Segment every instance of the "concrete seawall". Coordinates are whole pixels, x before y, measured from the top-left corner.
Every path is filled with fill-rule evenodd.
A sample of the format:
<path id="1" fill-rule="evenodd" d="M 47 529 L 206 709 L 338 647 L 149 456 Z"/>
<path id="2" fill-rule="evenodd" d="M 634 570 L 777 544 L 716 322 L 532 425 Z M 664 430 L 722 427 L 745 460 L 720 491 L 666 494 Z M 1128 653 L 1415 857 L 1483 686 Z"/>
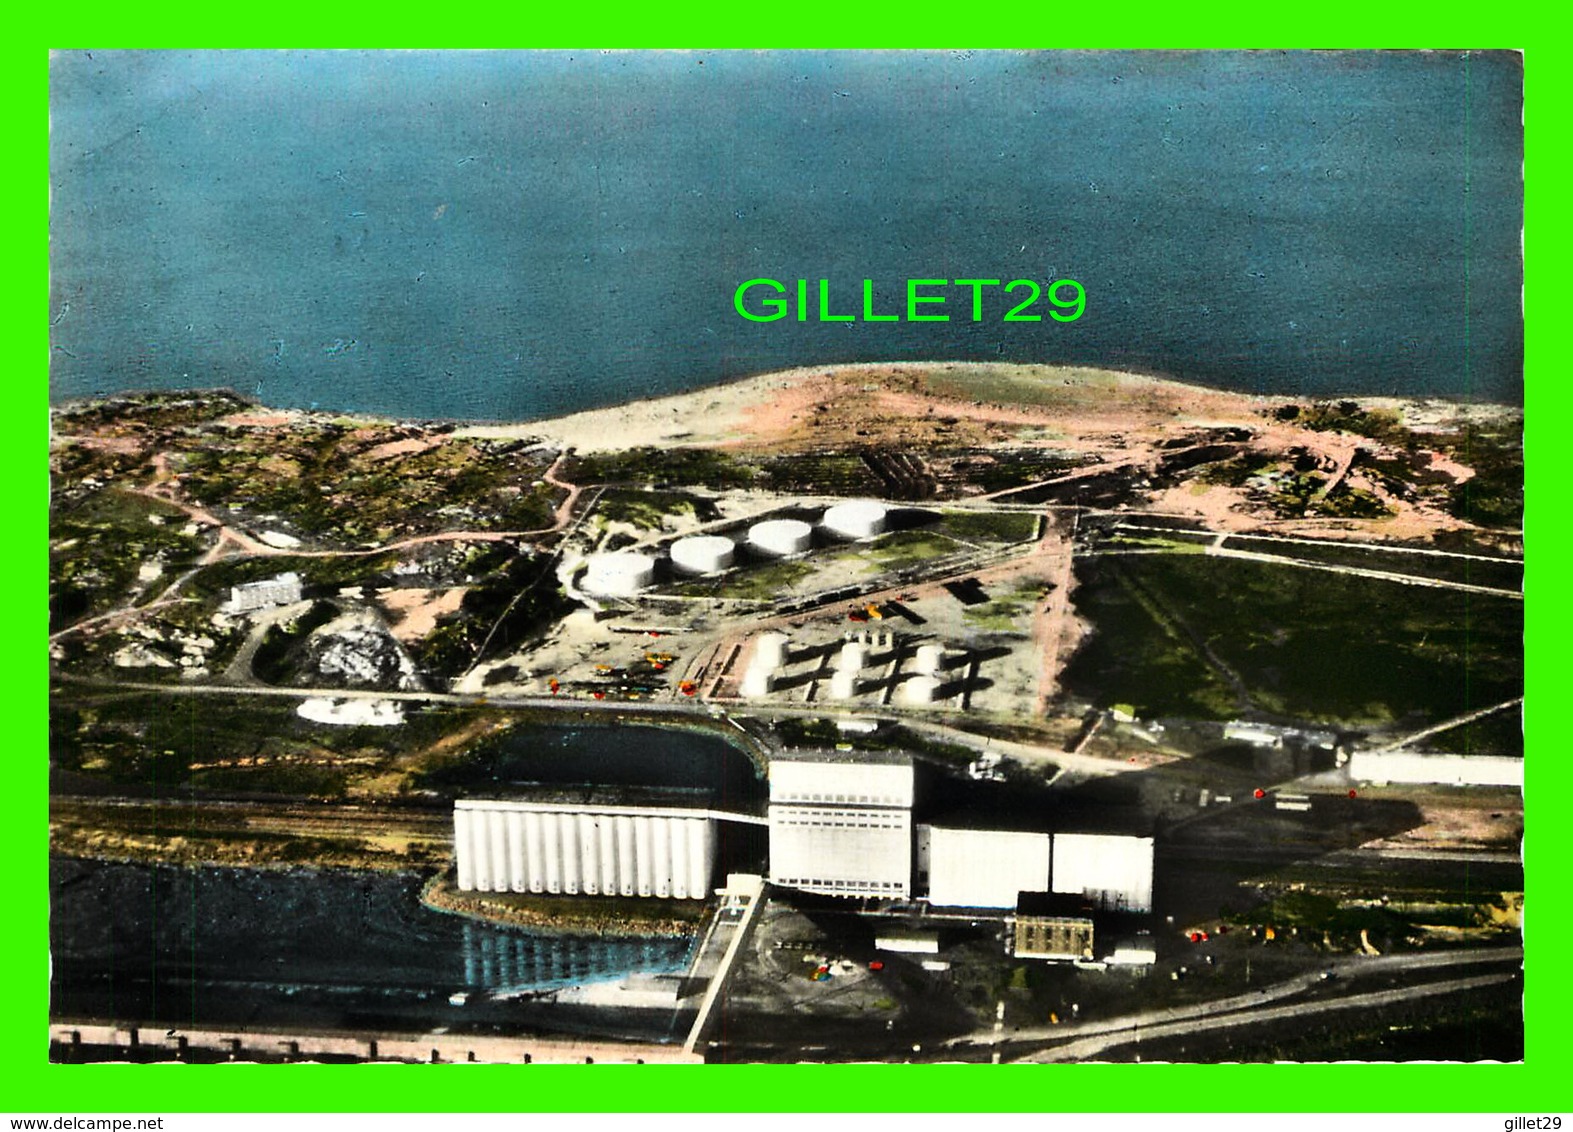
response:
<path id="1" fill-rule="evenodd" d="M 168 1052 L 172 1061 L 193 1050 L 227 1053 L 236 1061 L 265 1060 L 309 1061 L 324 1056 L 383 1062 L 549 1064 L 700 1064 L 704 1057 L 686 1051 L 680 1046 L 555 1038 L 505 1037 L 443 1033 L 410 1034 L 357 1032 L 295 1033 L 233 1029 L 168 1029 L 162 1026 L 119 1023 L 62 1021 L 51 1023 L 49 1031 L 51 1046 L 120 1048 L 130 1058 L 134 1049 L 145 1055 L 150 1048 Z"/>

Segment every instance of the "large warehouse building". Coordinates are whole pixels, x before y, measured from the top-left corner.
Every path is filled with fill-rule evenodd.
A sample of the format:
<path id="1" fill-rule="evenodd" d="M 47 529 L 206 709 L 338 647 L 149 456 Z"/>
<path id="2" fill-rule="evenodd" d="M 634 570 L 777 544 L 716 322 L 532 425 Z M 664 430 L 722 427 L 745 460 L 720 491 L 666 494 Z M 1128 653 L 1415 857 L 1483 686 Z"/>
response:
<path id="1" fill-rule="evenodd" d="M 1050 834 L 919 826 L 919 862 L 926 860 L 928 877 L 928 899 L 934 905 L 988 908 L 1016 908 L 1020 892 L 1047 892 L 1050 879 L 1051 841 Z"/>
<path id="2" fill-rule="evenodd" d="M 1054 837 L 1051 888 L 1052 893 L 1082 895 L 1102 911 L 1150 912 L 1152 908 L 1154 838 L 1095 833 L 1056 833 Z"/>

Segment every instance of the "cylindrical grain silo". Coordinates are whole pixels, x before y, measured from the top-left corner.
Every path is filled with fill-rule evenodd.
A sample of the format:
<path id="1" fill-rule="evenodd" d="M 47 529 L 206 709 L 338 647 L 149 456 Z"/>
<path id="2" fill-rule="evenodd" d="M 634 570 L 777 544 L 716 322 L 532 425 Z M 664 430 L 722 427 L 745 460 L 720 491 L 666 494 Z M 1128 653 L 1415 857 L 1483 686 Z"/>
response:
<path id="1" fill-rule="evenodd" d="M 941 670 L 944 660 L 944 647 L 938 644 L 931 643 L 920 646 L 916 651 L 914 662 L 914 669 L 918 674 L 933 676 Z"/>
<path id="2" fill-rule="evenodd" d="M 562 838 L 559 829 L 559 815 L 551 811 L 545 811 L 540 814 L 544 856 L 545 891 L 550 894 L 560 894 L 562 889 Z"/>
<path id="3" fill-rule="evenodd" d="M 751 526 L 748 532 L 748 544 L 752 550 L 766 557 L 785 557 L 806 552 L 812 546 L 812 527 L 803 521 L 788 519 L 762 521 Z"/>
<path id="4" fill-rule="evenodd" d="M 687 819 L 687 831 L 689 843 L 689 899 L 705 900 L 709 894 L 709 881 L 713 858 L 713 825 L 710 819 Z"/>
<path id="5" fill-rule="evenodd" d="M 527 864 L 528 891 L 538 894 L 545 890 L 545 855 L 544 836 L 540 813 L 528 810 L 524 815 L 524 836 Z"/>
<path id="6" fill-rule="evenodd" d="M 787 634 L 776 632 L 766 632 L 757 636 L 754 656 L 750 666 L 771 670 L 778 669 L 786 663 L 789 641 Z"/>
<path id="7" fill-rule="evenodd" d="M 617 819 L 610 815 L 603 815 L 597 819 L 597 834 L 599 841 L 600 879 L 600 891 L 605 895 L 613 895 L 619 892 L 616 846 L 616 835 Z"/>
<path id="8" fill-rule="evenodd" d="M 670 551 L 673 568 L 687 574 L 700 575 L 721 572 L 732 566 L 735 553 L 735 545 L 730 539 L 719 536 L 694 535 L 679 539 L 673 543 Z"/>
<path id="9" fill-rule="evenodd" d="M 671 838 L 671 818 L 661 817 L 651 819 L 653 879 L 654 896 L 666 898 L 671 896 L 672 861 Z"/>
<path id="10" fill-rule="evenodd" d="M 687 899 L 690 870 L 688 857 L 689 843 L 686 826 L 686 819 L 676 818 L 669 818 L 670 839 L 671 874 L 672 878 L 671 897 L 678 899 Z"/>
<path id="11" fill-rule="evenodd" d="M 475 875 L 471 837 L 472 810 L 457 807 L 454 812 L 454 835 L 457 863 L 457 886 L 462 891 L 473 891 L 475 887 Z"/>
<path id="12" fill-rule="evenodd" d="M 624 597 L 633 595 L 651 584 L 654 578 L 654 560 L 651 556 L 628 551 L 592 554 L 587 559 L 587 570 L 580 587 L 587 593 L 599 596 Z"/>
<path id="13" fill-rule="evenodd" d="M 903 700 L 910 704 L 929 704 L 938 700 L 939 681 L 931 676 L 918 676 L 908 680 L 900 686 Z"/>
<path id="14" fill-rule="evenodd" d="M 841 539 L 860 540 L 873 538 L 885 531 L 887 523 L 887 510 L 884 505 L 870 501 L 850 501 L 830 507 L 824 514 L 820 525 L 830 534 Z"/>
<path id="15" fill-rule="evenodd" d="M 619 815 L 616 820 L 617 860 L 617 892 L 624 897 L 635 895 L 637 885 L 635 835 L 635 818 L 631 815 Z"/>
<path id="16" fill-rule="evenodd" d="M 636 894 L 642 897 L 651 896 L 653 889 L 652 878 L 653 874 L 652 861 L 652 839 L 651 826 L 654 819 L 641 815 L 634 818 L 635 832 Z"/>
<path id="17" fill-rule="evenodd" d="M 510 811 L 507 815 L 507 826 L 509 861 L 509 890 L 516 892 L 527 892 L 527 864 L 525 855 L 523 814 L 517 811 Z"/>
<path id="18" fill-rule="evenodd" d="M 580 813 L 577 820 L 578 827 L 577 836 L 580 860 L 580 889 L 588 895 L 597 895 L 600 891 L 600 844 L 597 823 L 600 819 L 590 813 Z"/>
<path id="19" fill-rule="evenodd" d="M 508 877 L 507 813 L 495 810 L 488 813 L 488 824 L 490 836 L 491 890 L 500 892 L 509 891 Z"/>

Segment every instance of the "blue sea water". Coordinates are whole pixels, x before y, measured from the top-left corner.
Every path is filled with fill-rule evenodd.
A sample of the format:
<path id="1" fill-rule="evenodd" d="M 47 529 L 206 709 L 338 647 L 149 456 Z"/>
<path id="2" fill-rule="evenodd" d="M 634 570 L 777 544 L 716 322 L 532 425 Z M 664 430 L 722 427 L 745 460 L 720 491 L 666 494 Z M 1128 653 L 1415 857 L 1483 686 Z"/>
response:
<path id="1" fill-rule="evenodd" d="M 499 996 L 621 979 L 632 973 L 661 974 L 686 970 L 691 939 L 559 936 L 478 922 L 431 911 L 417 900 L 422 878 L 413 875 L 346 871 L 191 868 L 51 859 L 51 1013 L 57 1017 L 136 1019 L 176 1024 L 322 1024 L 334 1026 L 390 1026 L 501 1022 L 515 1027 L 530 1020 L 531 1007 L 518 1001 L 451 1007 L 448 995 L 461 991 Z"/>
<path id="2" fill-rule="evenodd" d="M 313 53 L 61 52 L 51 63 L 51 395 L 57 399 L 117 390 L 228 385 L 275 405 L 373 411 L 409 417 L 527 419 L 676 391 L 785 366 L 930 358 L 1090 363 L 1259 392 L 1449 394 L 1521 401 L 1522 68 L 1517 53 Z M 732 308 L 733 289 L 750 277 L 830 279 L 840 313 L 865 277 L 893 298 L 910 278 L 1078 279 L 1089 296 L 1078 322 L 1001 323 L 998 303 L 976 324 L 959 298 L 947 323 L 746 322 Z"/>

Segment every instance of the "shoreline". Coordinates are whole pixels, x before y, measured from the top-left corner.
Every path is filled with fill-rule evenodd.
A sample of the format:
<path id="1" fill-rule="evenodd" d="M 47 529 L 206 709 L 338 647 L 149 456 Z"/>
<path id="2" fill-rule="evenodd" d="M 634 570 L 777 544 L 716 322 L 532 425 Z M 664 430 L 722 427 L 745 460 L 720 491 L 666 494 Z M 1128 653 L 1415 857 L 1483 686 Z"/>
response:
<path id="1" fill-rule="evenodd" d="M 977 377 L 1015 376 L 1073 388 L 1102 387 L 1128 395 L 1147 393 L 1243 406 L 1294 403 L 1308 404 L 1349 399 L 1376 407 L 1445 410 L 1455 416 L 1523 415 L 1523 406 L 1451 394 L 1429 394 L 1406 397 L 1381 394 L 1262 394 L 1181 380 L 1167 375 L 1092 366 L 983 361 L 918 360 L 895 362 L 860 362 L 802 366 L 764 372 L 668 394 L 636 398 L 561 415 L 509 421 L 482 418 L 400 417 L 372 411 L 277 408 L 229 387 L 193 389 L 149 389 L 50 401 L 51 416 L 94 404 L 135 403 L 148 397 L 225 395 L 248 407 L 242 412 L 280 418 L 280 424 L 349 419 L 369 425 L 449 430 L 456 438 L 531 440 L 562 450 L 614 451 L 649 445 L 716 446 L 762 440 L 751 418 L 763 414 L 785 395 L 800 392 L 807 383 L 938 372 Z M 965 408 L 966 402 L 934 394 L 931 399 Z"/>
<path id="2" fill-rule="evenodd" d="M 538 934 L 559 937 L 590 937 L 614 939 L 659 938 L 681 939 L 695 937 L 702 928 L 707 901 L 688 901 L 699 913 L 691 923 L 663 915 L 646 920 L 616 912 L 598 913 L 592 909 L 577 914 L 529 907 L 528 902 L 617 900 L 621 904 L 632 898 L 542 895 L 515 893 L 461 893 L 453 884 L 453 867 L 448 865 L 425 880 L 417 896 L 422 906 L 434 912 L 497 926 L 520 928 Z"/>

